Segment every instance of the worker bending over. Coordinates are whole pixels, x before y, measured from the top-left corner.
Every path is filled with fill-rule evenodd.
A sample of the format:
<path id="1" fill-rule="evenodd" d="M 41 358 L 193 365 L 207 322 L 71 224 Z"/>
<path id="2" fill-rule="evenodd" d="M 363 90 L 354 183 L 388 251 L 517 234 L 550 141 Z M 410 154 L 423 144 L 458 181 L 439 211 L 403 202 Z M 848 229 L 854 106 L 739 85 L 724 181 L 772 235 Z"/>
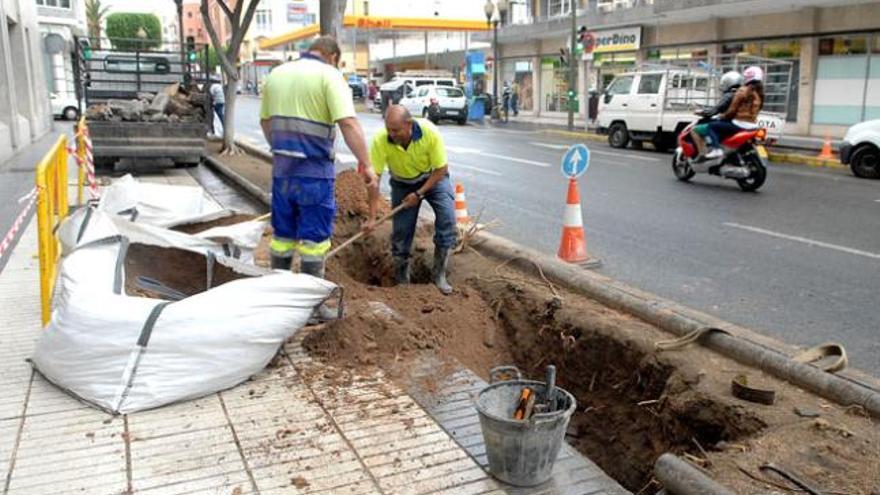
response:
<path id="1" fill-rule="evenodd" d="M 424 119 L 414 119 L 405 107 L 394 104 L 386 110 L 385 129 L 377 133 L 372 140 L 370 157 L 375 175 L 380 176 L 388 168 L 390 175 L 392 207 L 405 203 L 405 208 L 394 216 L 392 231 L 392 252 L 395 269 L 395 277 L 398 284 L 410 283 L 410 263 L 411 249 L 417 224 L 420 204 L 424 200 L 430 204 L 435 214 L 433 281 L 443 294 L 449 294 L 453 291 L 446 278 L 450 252 L 457 242 L 457 234 L 454 210 L 454 196 L 449 177 L 446 153 L 443 141 L 436 126 Z M 376 217 L 379 201 L 378 181 L 370 189 L 370 226 Z"/>

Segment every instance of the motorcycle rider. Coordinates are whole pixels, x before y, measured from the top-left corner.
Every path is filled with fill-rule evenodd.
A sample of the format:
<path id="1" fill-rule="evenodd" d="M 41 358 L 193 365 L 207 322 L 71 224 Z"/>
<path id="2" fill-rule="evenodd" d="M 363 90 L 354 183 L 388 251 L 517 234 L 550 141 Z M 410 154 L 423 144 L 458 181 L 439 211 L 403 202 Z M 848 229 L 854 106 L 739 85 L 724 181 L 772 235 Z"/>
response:
<path id="1" fill-rule="evenodd" d="M 707 119 L 723 113 L 727 111 L 733 99 L 736 92 L 742 84 L 743 80 L 743 76 L 737 71 L 729 71 L 722 75 L 719 82 L 719 88 L 722 92 L 721 98 L 714 107 L 702 110 L 695 113 L 701 117 Z M 691 131 L 690 136 L 696 147 L 698 152 L 698 160 L 704 160 L 707 153 L 707 142 L 714 147 L 718 140 L 717 136 L 710 132 L 710 128 L 707 122 L 696 126 Z"/>
<path id="2" fill-rule="evenodd" d="M 763 70 L 756 66 L 750 66 L 744 70 L 744 84 L 735 93 L 729 108 L 721 115 L 720 119 L 709 123 L 708 133 L 718 137 L 712 150 L 705 155 L 706 159 L 718 158 L 724 155 L 720 145 L 723 140 L 744 129 L 751 130 L 757 128 L 757 118 L 764 104 Z"/>

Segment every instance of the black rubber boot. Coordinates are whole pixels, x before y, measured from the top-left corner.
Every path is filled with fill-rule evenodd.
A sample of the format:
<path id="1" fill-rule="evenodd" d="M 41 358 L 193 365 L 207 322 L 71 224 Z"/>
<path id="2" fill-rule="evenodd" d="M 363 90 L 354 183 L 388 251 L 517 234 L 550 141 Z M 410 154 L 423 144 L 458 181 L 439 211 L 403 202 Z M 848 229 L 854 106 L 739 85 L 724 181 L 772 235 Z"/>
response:
<path id="1" fill-rule="evenodd" d="M 314 311 L 307 325 L 315 325 L 339 319 L 340 317 L 339 312 L 335 309 L 329 307 L 322 302 Z M 325 262 L 322 258 L 321 260 L 301 260 L 300 268 L 302 273 L 323 279 L 325 274 Z"/>
<path id="2" fill-rule="evenodd" d="M 272 269 L 289 270 L 291 269 L 292 260 L 292 256 L 279 256 L 271 253 L 271 257 L 270 261 Z"/>
<path id="3" fill-rule="evenodd" d="M 447 282 L 446 274 L 448 267 L 450 253 L 448 249 L 439 249 L 435 248 L 434 257 L 433 277 L 434 283 L 444 295 L 448 295 L 452 293 L 453 289 L 451 285 Z"/>
<path id="4" fill-rule="evenodd" d="M 405 258 L 394 258 L 394 266 L 395 280 L 398 285 L 405 285 L 411 283 L 410 264 L 409 260 Z"/>

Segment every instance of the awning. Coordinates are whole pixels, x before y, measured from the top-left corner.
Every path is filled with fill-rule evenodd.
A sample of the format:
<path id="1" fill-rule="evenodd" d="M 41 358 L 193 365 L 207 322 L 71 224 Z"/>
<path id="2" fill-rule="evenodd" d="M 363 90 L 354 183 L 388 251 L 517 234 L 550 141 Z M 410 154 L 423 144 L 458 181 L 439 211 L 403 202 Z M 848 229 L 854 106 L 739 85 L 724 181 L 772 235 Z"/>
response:
<path id="1" fill-rule="evenodd" d="M 346 15 L 343 21 L 343 27 L 368 30 L 395 30 L 418 31 L 459 31 L 463 32 L 476 31 L 486 31 L 490 28 L 484 21 L 429 18 L 404 18 L 388 17 L 354 16 Z M 269 49 L 290 43 L 310 38 L 320 33 L 319 25 L 313 24 L 275 37 L 263 39 L 259 43 L 260 49 Z"/>

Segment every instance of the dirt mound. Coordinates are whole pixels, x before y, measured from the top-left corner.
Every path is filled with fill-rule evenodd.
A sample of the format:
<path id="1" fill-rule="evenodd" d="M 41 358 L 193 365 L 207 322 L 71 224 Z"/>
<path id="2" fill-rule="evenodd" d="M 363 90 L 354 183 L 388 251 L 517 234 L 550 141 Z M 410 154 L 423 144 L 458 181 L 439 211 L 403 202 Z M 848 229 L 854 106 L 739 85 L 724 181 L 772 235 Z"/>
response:
<path id="1" fill-rule="evenodd" d="M 659 352 L 653 343 L 670 337 L 654 326 L 608 308 L 588 298 L 550 285 L 546 280 L 513 269 L 503 263 L 471 252 L 454 256 L 450 267 L 455 293 L 444 297 L 430 283 L 431 228 L 419 228 L 414 245 L 413 270 L 414 285 L 394 287 L 389 224 L 329 260 L 327 277 L 345 288 L 346 319 L 310 331 L 303 341 L 309 353 L 339 369 L 380 366 L 399 379 L 425 352 L 454 359 L 484 377 L 490 366 L 515 363 L 528 377 L 540 379 L 547 364 L 557 365 L 559 385 L 576 395 L 578 402 L 567 440 L 625 487 L 639 493 L 654 493 L 661 487 L 652 476 L 652 465 L 661 453 L 671 451 L 706 469 L 710 475 L 740 494 L 767 493 L 789 485 L 760 471 L 759 466 L 770 461 L 803 475 L 829 493 L 880 494 L 880 434 L 872 420 L 854 415 L 845 409 L 695 345 L 673 352 Z M 333 241 L 335 246 L 358 231 L 367 211 L 366 192 L 360 177 L 348 171 L 337 178 L 337 224 Z M 755 405 L 730 396 L 730 379 L 744 372 L 773 384 L 779 401 L 773 406 Z M 818 410 L 820 419 L 802 418 L 794 410 Z M 437 370 L 438 377 L 453 370 Z"/>

